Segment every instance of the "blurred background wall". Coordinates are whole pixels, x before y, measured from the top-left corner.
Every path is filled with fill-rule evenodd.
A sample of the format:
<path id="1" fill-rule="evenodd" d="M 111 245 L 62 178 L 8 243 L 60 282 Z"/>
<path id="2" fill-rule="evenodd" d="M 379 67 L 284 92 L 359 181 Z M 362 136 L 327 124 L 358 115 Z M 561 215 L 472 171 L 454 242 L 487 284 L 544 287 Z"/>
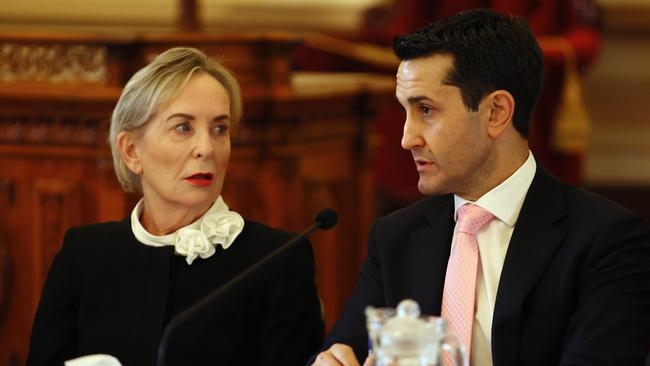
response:
<path id="1" fill-rule="evenodd" d="M 585 99 L 593 124 L 593 132 L 587 156 L 586 173 L 586 184 L 596 190 L 609 196 L 630 207 L 650 221 L 650 206 L 648 201 L 650 194 L 650 66 L 650 0 L 599 0 L 604 12 L 603 36 L 601 53 L 597 62 L 586 73 L 583 82 Z"/>
<path id="2" fill-rule="evenodd" d="M 597 0 L 602 12 L 602 39 L 600 55 L 595 63 L 584 73 L 583 82 L 585 100 L 593 123 L 593 131 L 586 159 L 585 184 L 600 189 L 611 187 L 628 187 L 641 190 L 650 185 L 650 66 L 650 6 L 649 0 Z M 314 31 L 344 35 L 359 32 L 366 11 L 371 8 L 391 4 L 394 0 L 203 0 L 198 2 L 198 20 L 204 30 L 218 32 L 233 32 L 239 30 L 269 30 Z M 86 29 L 119 31 L 146 30 L 172 30 L 177 27 L 181 0 L 22 0 L 0 2 L 0 29 Z"/>
<path id="3" fill-rule="evenodd" d="M 249 70 L 239 75 L 244 81 L 247 126 L 239 138 L 228 175 L 235 182 L 225 194 L 247 216 L 290 230 L 299 231 L 309 220 L 308 213 L 328 204 L 342 211 L 342 222 L 336 230 L 314 237 L 319 291 L 325 303 L 327 326 L 331 327 L 352 287 L 365 250 L 365 233 L 372 217 L 419 198 L 415 188 L 417 177 L 407 154 L 398 148 L 402 116 L 392 97 L 395 62 L 390 53 L 390 19 L 400 17 L 406 19 L 419 9 L 401 6 L 422 0 L 24 0 L 0 2 L 0 55 L 1 65 L 19 42 L 37 42 L 40 37 L 51 42 L 108 42 L 108 56 L 117 48 L 122 61 L 107 68 L 107 84 L 98 87 L 30 86 L 20 89 L 6 82 L 12 73 L 0 67 L 0 137 L 0 189 L 0 366 L 23 364 L 30 324 L 50 258 L 58 249 L 62 232 L 70 225 L 120 218 L 129 212 L 135 198 L 123 196 L 113 176 L 102 133 L 110 110 L 129 71 L 167 45 L 189 42 L 202 47 L 221 42 L 225 33 L 229 42 L 265 43 L 261 49 L 234 52 Z M 629 207 L 650 221 L 650 0 L 599 0 L 599 43 L 592 60 L 581 72 L 582 93 L 591 122 L 589 145 L 576 156 L 569 157 L 557 176 L 566 181 L 580 183 Z M 41 116 L 20 140 L 11 140 L 20 123 L 32 124 L 30 111 L 46 110 L 65 115 L 61 125 L 76 127 L 72 109 L 91 117 L 81 120 L 80 141 L 90 136 L 90 145 L 67 147 L 47 142 L 39 146 L 39 126 L 55 123 L 50 116 Z M 395 154 L 409 163 L 383 164 Z M 89 172 L 96 175 L 97 185 L 84 186 Z M 269 74 L 250 76 L 249 71 L 267 67 Z M 131 50 L 149 42 L 155 45 L 139 53 Z M 70 185 L 59 179 L 63 173 L 75 177 Z M 398 179 L 400 187 L 385 183 L 386 177 Z M 282 195 L 295 195 L 283 208 Z M 405 20 L 400 26 L 410 31 L 415 27 Z M 32 182 L 29 189 L 13 182 Z M 106 52 L 99 50 L 98 57 L 105 61 Z M 43 182 L 28 176 L 42 174 Z M 65 172 L 66 164 L 77 166 Z M 65 214 L 47 214 L 49 209 Z M 585 1 L 565 0 L 577 4 Z"/>
<path id="4" fill-rule="evenodd" d="M 360 25 L 363 12 L 369 8 L 385 2 L 385 0 L 312 0 L 307 1 L 287 0 L 199 0 L 198 5 L 198 16 L 204 28 L 230 31 L 240 29 L 281 29 L 335 31 L 356 31 Z M 81 0 L 26 0 L 24 1 L 5 1 L 0 4 L 0 20 L 4 25 L 19 26 L 52 26 L 101 28 L 158 29 L 171 29 L 175 27 L 179 12 L 179 0 L 118 0 L 114 1 L 104 0 L 85 1 Z"/>

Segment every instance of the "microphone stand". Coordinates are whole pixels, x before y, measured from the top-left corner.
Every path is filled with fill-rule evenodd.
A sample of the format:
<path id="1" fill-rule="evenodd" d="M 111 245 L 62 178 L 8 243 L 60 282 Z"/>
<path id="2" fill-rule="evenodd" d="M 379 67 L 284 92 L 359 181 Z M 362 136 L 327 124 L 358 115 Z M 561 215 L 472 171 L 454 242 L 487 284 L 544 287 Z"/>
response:
<path id="1" fill-rule="evenodd" d="M 207 309 L 214 304 L 214 301 L 241 283 L 253 273 L 275 258 L 288 250 L 304 239 L 315 230 L 319 228 L 327 230 L 337 224 L 338 216 L 334 210 L 328 209 L 323 209 L 315 216 L 315 222 L 305 230 L 291 239 L 251 266 L 224 285 L 189 308 L 175 316 L 172 320 L 166 327 L 160 342 L 158 353 L 158 366 L 171 366 L 167 364 L 168 345 L 173 334 L 189 319 L 196 314 Z"/>

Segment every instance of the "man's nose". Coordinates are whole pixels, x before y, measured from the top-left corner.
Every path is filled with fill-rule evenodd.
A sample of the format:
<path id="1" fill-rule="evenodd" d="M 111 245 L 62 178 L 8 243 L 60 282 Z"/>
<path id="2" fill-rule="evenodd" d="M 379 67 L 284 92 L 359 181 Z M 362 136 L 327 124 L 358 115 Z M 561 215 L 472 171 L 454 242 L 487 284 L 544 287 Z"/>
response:
<path id="1" fill-rule="evenodd" d="M 403 131 L 403 135 L 401 141 L 401 145 L 403 149 L 407 150 L 411 150 L 423 146 L 423 140 L 422 140 L 419 128 L 416 122 L 407 114 L 404 124 Z"/>

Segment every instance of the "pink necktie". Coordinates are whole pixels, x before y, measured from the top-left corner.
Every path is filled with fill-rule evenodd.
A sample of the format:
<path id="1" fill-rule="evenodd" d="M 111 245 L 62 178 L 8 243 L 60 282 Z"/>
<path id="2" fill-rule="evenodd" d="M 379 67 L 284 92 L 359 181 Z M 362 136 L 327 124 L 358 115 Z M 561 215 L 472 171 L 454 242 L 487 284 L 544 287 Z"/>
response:
<path id="1" fill-rule="evenodd" d="M 444 285 L 441 316 L 448 321 L 449 331 L 453 334 L 457 335 L 466 347 L 468 360 L 470 355 L 475 303 L 476 282 L 479 257 L 479 252 L 476 234 L 483 227 L 494 217 L 491 213 L 478 206 L 470 204 L 465 204 L 457 209 L 457 225 L 456 240 L 449 259 Z"/>

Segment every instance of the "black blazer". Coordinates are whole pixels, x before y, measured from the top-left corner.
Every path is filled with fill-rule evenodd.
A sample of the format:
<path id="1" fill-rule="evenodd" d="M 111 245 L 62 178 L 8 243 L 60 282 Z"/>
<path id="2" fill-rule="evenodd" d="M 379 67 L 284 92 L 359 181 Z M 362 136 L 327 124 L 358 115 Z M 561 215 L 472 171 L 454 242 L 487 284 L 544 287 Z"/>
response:
<path id="1" fill-rule="evenodd" d="M 27 365 L 61 365 L 64 360 L 87 354 L 106 353 L 117 357 L 124 366 L 155 365 L 159 343 L 165 326 L 175 314 L 186 309 L 231 279 L 290 238 L 290 234 L 247 220 L 243 230 L 229 249 L 224 250 L 219 247 L 214 255 L 207 259 L 197 258 L 190 267 L 185 262 L 185 257 L 174 255 L 172 247 L 150 247 L 137 242 L 131 230 L 130 219 L 119 222 L 112 222 L 71 229 L 66 233 L 63 246 L 52 263 L 34 322 Z M 314 267 L 311 246 L 306 241 L 272 263 L 246 283 L 237 294 L 226 298 L 214 308 L 215 316 L 206 321 L 202 334 L 197 334 L 187 364 L 244 365 L 279 364 L 300 365 L 321 345 L 323 330 L 319 301 L 314 283 Z"/>
<path id="2" fill-rule="evenodd" d="M 650 235 L 646 223 L 625 209 L 599 196 L 581 189 L 560 184 L 539 167 L 525 199 L 508 248 L 498 287 L 492 330 L 492 351 L 494 366 L 605 365 L 642 365 L 650 334 Z M 424 314 L 440 315 L 444 281 L 454 225 L 453 216 L 453 195 L 431 197 L 375 221 L 370 231 L 367 257 L 362 267 L 357 286 L 342 315 L 323 346 L 324 350 L 334 343 L 351 344 L 360 362 L 367 356 L 367 339 L 363 311 L 368 304 L 395 307 L 403 298 L 414 298 L 420 305 Z"/>

